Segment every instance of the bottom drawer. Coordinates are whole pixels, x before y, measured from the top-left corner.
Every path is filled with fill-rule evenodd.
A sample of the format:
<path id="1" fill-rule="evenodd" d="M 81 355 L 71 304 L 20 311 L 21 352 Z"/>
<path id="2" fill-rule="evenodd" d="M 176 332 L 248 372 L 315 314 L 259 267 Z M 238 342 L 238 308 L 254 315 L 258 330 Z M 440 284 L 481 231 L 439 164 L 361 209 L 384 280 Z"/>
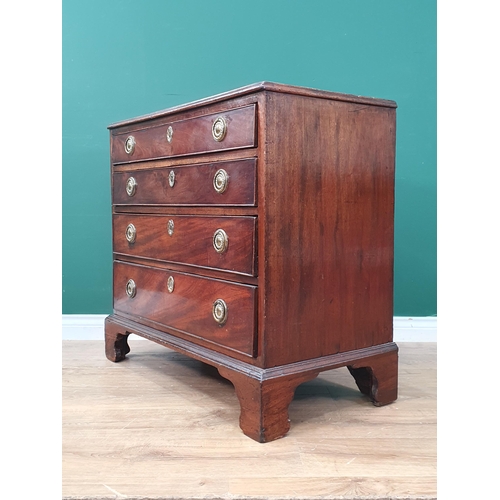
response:
<path id="1" fill-rule="evenodd" d="M 158 323 L 193 338 L 199 338 L 250 356 L 255 356 L 255 309 L 256 287 L 202 277 L 190 274 L 152 268 L 140 265 L 114 262 L 114 307 L 115 311 Z"/>

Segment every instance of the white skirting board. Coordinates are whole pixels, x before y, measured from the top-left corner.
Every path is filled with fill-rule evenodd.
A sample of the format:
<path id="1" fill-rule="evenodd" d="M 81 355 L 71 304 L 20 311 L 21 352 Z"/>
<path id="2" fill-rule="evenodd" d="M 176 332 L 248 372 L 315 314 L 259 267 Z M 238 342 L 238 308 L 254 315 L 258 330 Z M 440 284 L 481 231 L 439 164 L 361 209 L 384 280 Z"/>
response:
<path id="1" fill-rule="evenodd" d="M 104 340 L 104 320 L 107 315 L 96 314 L 62 315 L 62 340 Z M 394 342 L 437 342 L 437 317 L 394 317 Z"/>

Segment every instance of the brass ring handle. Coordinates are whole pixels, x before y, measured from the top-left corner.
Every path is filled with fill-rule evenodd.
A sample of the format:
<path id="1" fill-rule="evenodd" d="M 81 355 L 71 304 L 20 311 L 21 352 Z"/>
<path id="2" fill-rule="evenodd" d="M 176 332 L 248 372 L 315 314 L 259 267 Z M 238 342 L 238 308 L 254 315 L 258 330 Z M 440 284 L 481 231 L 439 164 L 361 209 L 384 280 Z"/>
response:
<path id="1" fill-rule="evenodd" d="M 215 119 L 215 120 L 212 125 L 212 134 L 215 141 L 220 142 L 225 138 L 227 131 L 227 123 L 224 117 L 220 116 Z"/>
<path id="2" fill-rule="evenodd" d="M 220 194 L 227 190 L 229 178 L 227 172 L 223 169 L 219 169 L 215 174 L 213 180 L 213 186 L 216 191 Z"/>
<path id="3" fill-rule="evenodd" d="M 223 299 L 217 299 L 213 304 L 213 309 L 212 311 L 214 320 L 220 325 L 226 324 L 228 311 L 227 305 Z"/>
<path id="4" fill-rule="evenodd" d="M 126 229 L 125 235 L 128 242 L 130 243 L 134 243 L 136 239 L 136 229 L 134 225 L 133 224 L 129 224 Z"/>
<path id="5" fill-rule="evenodd" d="M 168 280 L 167 281 L 167 288 L 169 293 L 171 293 L 174 291 L 175 281 L 173 277 L 174 276 L 169 276 Z"/>
<path id="6" fill-rule="evenodd" d="M 124 144 L 125 152 L 129 155 L 133 154 L 133 153 L 135 149 L 136 142 L 134 137 L 132 136 L 128 136 Z"/>
<path id="7" fill-rule="evenodd" d="M 228 244 L 228 237 L 226 233 L 223 229 L 217 229 L 214 234 L 213 237 L 213 246 L 217 253 L 223 253 L 227 250 Z"/>
<path id="8" fill-rule="evenodd" d="M 170 237 L 171 236 L 172 236 L 174 232 L 174 221 L 171 219 L 170 219 L 167 224 L 167 231 Z"/>
<path id="9" fill-rule="evenodd" d="M 172 189 L 174 187 L 175 181 L 175 171 L 171 170 L 169 173 L 168 179 L 169 185 Z"/>
<path id="10" fill-rule="evenodd" d="M 173 138 L 173 130 L 172 126 L 168 126 L 166 133 L 166 138 L 169 143 L 171 143 Z"/>
<path id="11" fill-rule="evenodd" d="M 134 298 L 136 294 L 136 285 L 133 279 L 129 279 L 126 285 L 126 293 L 129 298 Z"/>
<path id="12" fill-rule="evenodd" d="M 126 191 L 128 196 L 133 197 L 136 192 L 137 187 L 137 183 L 134 177 L 129 177 L 126 183 Z"/>

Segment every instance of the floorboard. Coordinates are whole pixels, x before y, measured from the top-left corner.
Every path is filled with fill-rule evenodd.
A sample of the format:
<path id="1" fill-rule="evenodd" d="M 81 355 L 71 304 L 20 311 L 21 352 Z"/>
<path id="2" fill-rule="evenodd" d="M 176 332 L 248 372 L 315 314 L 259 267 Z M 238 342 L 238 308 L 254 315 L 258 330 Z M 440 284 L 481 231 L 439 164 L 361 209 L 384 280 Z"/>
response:
<path id="1" fill-rule="evenodd" d="M 238 424 L 239 404 L 232 385 L 220 376 L 215 369 L 148 341 L 131 339 L 131 351 L 126 360 L 115 364 L 105 358 L 103 341 L 63 341 L 63 448 L 62 453 L 63 497 L 67 499 L 222 499 L 226 500 L 281 499 L 436 499 L 436 343 L 400 343 L 399 398 L 395 403 L 377 409 L 360 393 L 346 367 L 322 373 L 317 379 L 300 385 L 290 406 L 291 429 L 286 437 L 266 444 L 257 443 L 242 434 Z"/>

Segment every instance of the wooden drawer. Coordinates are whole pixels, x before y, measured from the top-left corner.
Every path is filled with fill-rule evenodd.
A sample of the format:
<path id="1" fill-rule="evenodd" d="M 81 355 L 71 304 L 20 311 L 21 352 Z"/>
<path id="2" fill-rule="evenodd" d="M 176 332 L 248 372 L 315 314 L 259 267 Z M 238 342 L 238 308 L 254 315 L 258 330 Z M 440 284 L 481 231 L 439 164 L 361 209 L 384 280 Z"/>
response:
<path id="1" fill-rule="evenodd" d="M 231 271 L 248 275 L 256 275 L 255 252 L 256 217 L 219 217 L 180 215 L 142 215 L 120 214 L 113 217 L 113 237 L 115 253 L 145 257 L 160 260 Z M 227 244 L 224 250 L 225 237 L 227 237 Z M 216 231 L 218 237 L 215 243 Z M 218 246 L 219 253 L 214 246 Z M 226 234 L 220 233 L 220 229 Z"/>
<path id="2" fill-rule="evenodd" d="M 143 318 L 160 324 L 194 338 L 200 338 L 250 356 L 255 356 L 255 305 L 256 287 L 200 277 L 194 275 L 151 268 L 144 266 L 114 262 L 114 309 L 123 313 L 135 316 L 139 322 Z M 215 313 L 222 322 L 218 323 L 214 317 L 214 303 L 219 300 L 224 301 L 225 305 L 220 303 Z"/>
<path id="3" fill-rule="evenodd" d="M 164 124 L 120 134 L 112 134 L 111 141 L 111 154 L 113 163 L 126 162 L 165 157 L 169 157 L 252 147 L 256 146 L 255 119 L 255 105 L 248 106 L 219 113 L 183 119 L 176 119 Z M 226 123 L 222 128 L 217 128 L 217 124 Z M 217 132 L 223 130 L 217 141 Z M 216 130 L 212 132 L 215 125 Z"/>
<path id="4" fill-rule="evenodd" d="M 113 203 L 129 205 L 188 205 L 192 206 L 213 205 L 254 206 L 256 202 L 256 158 L 231 161 L 143 170 L 114 172 L 113 177 Z"/>

